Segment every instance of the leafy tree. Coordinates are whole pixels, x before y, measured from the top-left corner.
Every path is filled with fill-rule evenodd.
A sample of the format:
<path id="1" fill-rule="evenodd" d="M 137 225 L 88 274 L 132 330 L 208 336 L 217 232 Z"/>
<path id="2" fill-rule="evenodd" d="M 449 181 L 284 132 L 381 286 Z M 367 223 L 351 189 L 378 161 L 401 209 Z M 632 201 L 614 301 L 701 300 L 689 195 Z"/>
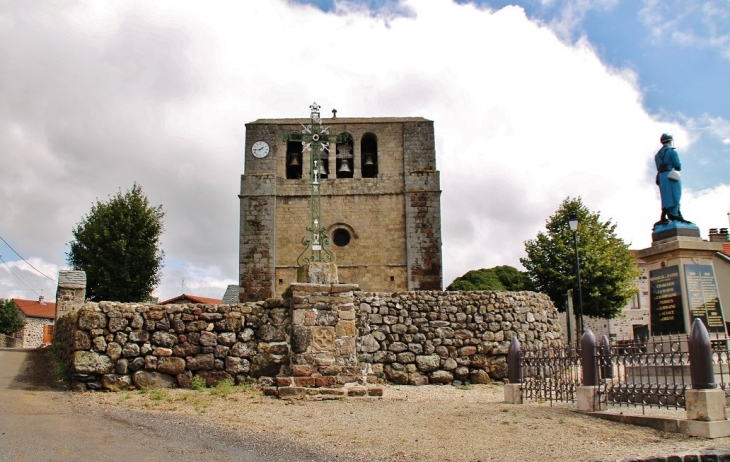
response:
<path id="1" fill-rule="evenodd" d="M 21 317 L 19 311 L 11 299 L 4 299 L 0 298 L 0 334 L 10 335 L 20 330 L 24 327 L 25 323 Z"/>
<path id="2" fill-rule="evenodd" d="M 599 213 L 592 213 L 582 202 L 580 198 L 572 199 L 568 197 L 563 202 L 555 214 L 546 221 L 547 232 L 540 231 L 535 239 L 524 242 L 527 257 L 520 260 L 537 290 L 547 294 L 561 312 L 565 309 L 568 289 L 574 289 L 574 308 L 578 314 L 578 295 L 576 277 L 574 237 L 567 221 L 571 213 L 575 213 L 579 221 L 577 234 L 584 315 L 609 319 L 618 316 L 630 298 L 636 294 L 635 278 L 639 275 L 633 256 L 624 242 L 615 235 L 616 224 L 601 221 Z"/>
<path id="3" fill-rule="evenodd" d="M 526 274 L 513 267 L 507 265 L 503 265 L 487 269 L 472 270 L 457 278 L 446 289 L 450 291 L 474 291 L 478 290 L 497 291 L 513 291 L 532 290 L 532 283 Z"/>
<path id="4" fill-rule="evenodd" d="M 76 270 L 86 271 L 87 281 L 87 297 L 91 300 L 137 302 L 150 299 L 151 293 L 159 282 L 164 253 L 159 247 L 163 224 L 164 213 L 161 206 L 151 206 L 141 187 L 135 183 L 132 188 L 122 195 L 121 191 L 105 202 L 97 201 L 92 207 L 90 213 L 72 230 L 75 240 L 70 243 L 70 250 L 67 254 L 67 262 Z"/>

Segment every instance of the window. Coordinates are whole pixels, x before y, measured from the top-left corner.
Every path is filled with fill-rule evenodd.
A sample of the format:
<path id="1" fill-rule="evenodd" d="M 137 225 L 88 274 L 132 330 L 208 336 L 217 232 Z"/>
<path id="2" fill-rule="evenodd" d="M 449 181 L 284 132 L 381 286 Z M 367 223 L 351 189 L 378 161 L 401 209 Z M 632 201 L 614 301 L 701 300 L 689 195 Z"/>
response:
<path id="1" fill-rule="evenodd" d="M 350 233 L 345 229 L 339 228 L 334 231 L 333 236 L 333 241 L 338 247 L 342 247 L 346 246 L 350 243 L 351 237 Z"/>
<path id="2" fill-rule="evenodd" d="M 378 158 L 377 139 L 373 133 L 366 133 L 361 140 L 361 162 L 362 178 L 376 178 L 378 175 Z"/>

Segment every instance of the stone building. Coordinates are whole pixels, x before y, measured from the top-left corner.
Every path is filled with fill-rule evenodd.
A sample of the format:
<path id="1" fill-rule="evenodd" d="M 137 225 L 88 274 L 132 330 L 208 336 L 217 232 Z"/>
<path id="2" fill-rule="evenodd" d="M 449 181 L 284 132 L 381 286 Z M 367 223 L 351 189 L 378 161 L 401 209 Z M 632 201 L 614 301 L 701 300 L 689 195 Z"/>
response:
<path id="1" fill-rule="evenodd" d="M 27 300 L 15 298 L 11 300 L 19 311 L 21 319 L 25 322 L 24 328 L 17 333 L 16 338 L 22 339 L 22 348 L 35 348 L 52 342 L 55 319 L 55 303 L 45 301 L 43 296 L 40 296 L 38 300 Z"/>
<path id="2" fill-rule="evenodd" d="M 322 223 L 332 241 L 341 283 L 356 283 L 365 291 L 442 290 L 442 272 L 439 173 L 436 169 L 433 121 L 417 118 L 334 118 L 321 120 L 330 133 L 338 136 L 338 143 L 331 143 L 320 167 L 321 215 Z M 246 148 L 240 198 L 240 301 L 260 300 L 279 295 L 297 278 L 297 259 L 305 248 L 302 241 L 310 222 L 311 184 L 310 152 L 297 139 L 304 125 L 311 124 L 311 119 L 260 119 L 246 125 Z"/>

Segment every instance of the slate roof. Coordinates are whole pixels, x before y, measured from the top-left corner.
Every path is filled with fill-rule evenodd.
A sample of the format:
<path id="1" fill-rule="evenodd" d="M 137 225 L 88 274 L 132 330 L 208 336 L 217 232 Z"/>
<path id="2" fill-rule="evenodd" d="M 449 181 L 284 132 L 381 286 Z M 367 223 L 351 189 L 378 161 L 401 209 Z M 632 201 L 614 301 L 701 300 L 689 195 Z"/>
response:
<path id="1" fill-rule="evenodd" d="M 46 318 L 55 319 L 55 302 L 46 302 L 42 304 L 37 300 L 28 300 L 13 298 L 12 300 L 16 306 L 26 317 L 41 318 Z"/>
<path id="2" fill-rule="evenodd" d="M 240 287 L 237 285 L 228 285 L 222 300 L 222 304 L 235 304 L 239 303 L 239 299 Z"/>
<path id="3" fill-rule="evenodd" d="M 221 299 L 217 299 L 206 297 L 184 294 L 180 295 L 164 301 L 158 302 L 157 305 L 161 305 L 188 303 L 211 304 L 221 304 Z"/>

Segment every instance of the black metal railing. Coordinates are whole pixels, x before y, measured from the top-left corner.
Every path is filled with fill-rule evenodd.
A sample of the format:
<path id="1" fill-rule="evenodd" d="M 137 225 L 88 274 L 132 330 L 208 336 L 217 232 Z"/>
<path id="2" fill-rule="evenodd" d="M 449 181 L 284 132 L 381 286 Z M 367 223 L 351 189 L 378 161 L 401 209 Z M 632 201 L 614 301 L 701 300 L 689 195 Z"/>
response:
<path id="1" fill-rule="evenodd" d="M 548 402 L 552 405 L 555 402 L 575 402 L 576 396 L 576 389 L 581 383 L 582 376 L 581 367 L 580 351 L 574 344 L 569 346 L 540 348 L 534 347 L 523 349 L 519 348 L 517 360 L 521 386 L 522 399 L 527 401 Z M 510 360 L 515 361 L 513 350 L 516 339 L 513 339 L 510 349 Z M 510 381 L 515 383 L 514 377 L 510 376 Z"/>
<path id="2" fill-rule="evenodd" d="M 730 394 L 730 359 L 729 342 L 727 338 L 717 336 L 712 342 L 702 321 L 696 320 L 689 335 L 658 337 L 611 345 L 606 335 L 598 343 L 591 331 L 586 331 L 581 340 L 580 347 L 573 345 L 545 348 L 531 347 L 524 349 L 514 337 L 509 350 L 508 360 L 511 383 L 520 383 L 522 401 L 555 402 L 575 402 L 577 386 L 597 386 L 597 409 L 605 409 L 610 406 L 652 407 L 677 409 L 685 407 L 685 389 L 711 389 L 719 387 Z"/>
<path id="3" fill-rule="evenodd" d="M 639 341 L 616 346 L 608 346 L 608 342 L 604 335 L 604 346 L 598 350 L 597 359 L 602 373 L 598 392 L 599 408 L 605 408 L 609 406 L 621 406 L 683 408 L 685 400 L 684 395 L 685 390 L 690 387 L 689 352 L 688 338 L 686 336 L 652 337 L 646 342 Z"/>

